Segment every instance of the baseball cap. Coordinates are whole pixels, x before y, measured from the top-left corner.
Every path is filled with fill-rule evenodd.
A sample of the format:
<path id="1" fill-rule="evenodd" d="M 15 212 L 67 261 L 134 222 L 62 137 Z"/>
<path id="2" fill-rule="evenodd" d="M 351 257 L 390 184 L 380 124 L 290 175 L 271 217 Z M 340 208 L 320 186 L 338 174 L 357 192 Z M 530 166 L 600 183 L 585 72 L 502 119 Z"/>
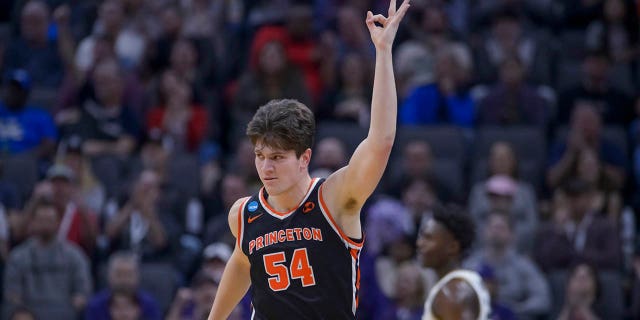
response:
<path id="1" fill-rule="evenodd" d="M 512 178 L 506 175 L 495 175 L 488 179 L 486 183 L 487 193 L 503 196 L 513 196 L 517 190 L 518 186 L 516 181 Z"/>
<path id="2" fill-rule="evenodd" d="M 219 259 L 226 263 L 231 256 L 232 252 L 229 246 L 223 243 L 213 243 L 204 248 L 203 254 L 203 259 L 207 261 L 208 260 Z"/>
<path id="3" fill-rule="evenodd" d="M 16 84 L 20 87 L 25 91 L 30 90 L 31 86 L 31 78 L 29 74 L 26 70 L 22 69 L 16 69 L 12 71 L 11 71 L 8 76 L 8 82 Z"/>
<path id="4" fill-rule="evenodd" d="M 46 175 L 47 179 L 51 179 L 60 178 L 66 179 L 70 181 L 72 181 L 75 179 L 75 175 L 72 169 L 67 166 L 63 164 L 54 164 L 54 165 L 50 167 L 47 171 Z"/>

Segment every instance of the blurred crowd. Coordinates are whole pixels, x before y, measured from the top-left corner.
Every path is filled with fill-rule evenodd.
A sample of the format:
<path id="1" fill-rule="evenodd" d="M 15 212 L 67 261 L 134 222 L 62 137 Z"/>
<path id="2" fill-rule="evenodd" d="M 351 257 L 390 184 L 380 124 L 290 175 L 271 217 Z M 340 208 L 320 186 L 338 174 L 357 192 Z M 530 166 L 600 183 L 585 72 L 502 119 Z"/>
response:
<path id="1" fill-rule="evenodd" d="M 2 319 L 206 319 L 234 241 L 227 223 L 227 211 L 236 199 L 256 191 L 261 186 L 254 167 L 253 145 L 244 137 L 244 128 L 255 109 L 273 98 L 296 98 L 315 112 L 318 132 L 312 158 L 312 176 L 325 176 L 344 165 L 368 130 L 375 52 L 364 22 L 366 10 L 384 14 L 385 0 L 15 0 L 0 2 L 0 264 L 2 271 Z M 399 127 L 392 157 L 379 188 L 362 211 L 367 244 L 362 255 L 358 319 L 420 319 L 426 294 L 435 280 L 434 273 L 417 266 L 415 246 L 420 224 L 435 206 L 449 202 L 464 203 L 476 222 L 478 238 L 464 265 L 480 273 L 492 295 L 493 319 L 640 319 L 640 242 L 637 238 L 640 199 L 640 0 L 414 0 L 395 42 L 394 61 L 399 99 Z M 249 319 L 251 309 L 247 298 L 233 313 L 232 319 Z"/>

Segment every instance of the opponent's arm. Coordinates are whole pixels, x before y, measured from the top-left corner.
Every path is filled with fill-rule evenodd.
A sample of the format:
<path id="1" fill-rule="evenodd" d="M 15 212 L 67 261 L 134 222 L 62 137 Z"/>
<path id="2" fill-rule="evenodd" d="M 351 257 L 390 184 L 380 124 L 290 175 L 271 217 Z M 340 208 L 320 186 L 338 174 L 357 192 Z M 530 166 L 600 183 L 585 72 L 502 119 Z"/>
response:
<path id="1" fill-rule="evenodd" d="M 242 251 L 240 247 L 236 244 L 233 252 L 224 270 L 222 277 L 208 320 L 222 320 L 227 319 L 235 307 L 246 293 L 250 285 L 250 264 L 248 258 Z M 238 221 L 241 207 L 246 198 L 243 198 L 236 201 L 230 210 L 228 219 L 230 228 L 234 236 L 238 238 Z"/>
<path id="2" fill-rule="evenodd" d="M 336 207 L 340 208 L 339 212 L 358 213 L 366 200 L 375 189 L 383 174 L 389 158 L 395 137 L 397 112 L 397 98 L 393 68 L 391 48 L 400 22 L 409 7 L 409 0 L 405 0 L 396 12 L 396 0 L 391 0 L 387 17 L 367 12 L 366 23 L 376 50 L 376 59 L 371 111 L 371 119 L 368 135 L 360 144 L 352 156 L 348 165 L 332 174 L 327 180 L 323 191 L 326 195 L 325 199 Z M 374 23 L 379 23 L 383 27 L 378 27 Z"/>
<path id="3" fill-rule="evenodd" d="M 434 300 L 432 313 L 437 319 L 444 320 L 473 320 L 478 319 L 480 309 L 479 298 L 471 286 L 467 282 L 458 280 L 452 280 L 445 285 L 436 296 Z"/>

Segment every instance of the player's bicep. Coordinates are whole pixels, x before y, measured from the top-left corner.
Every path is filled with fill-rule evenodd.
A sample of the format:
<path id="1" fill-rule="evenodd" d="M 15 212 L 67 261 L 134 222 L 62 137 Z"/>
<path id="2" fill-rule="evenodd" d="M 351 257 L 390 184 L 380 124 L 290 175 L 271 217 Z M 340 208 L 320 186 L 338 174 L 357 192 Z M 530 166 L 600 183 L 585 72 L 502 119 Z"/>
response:
<path id="1" fill-rule="evenodd" d="M 376 143 L 368 138 L 357 147 L 350 160 L 348 165 L 332 174 L 327 180 L 328 183 L 335 192 L 333 192 L 337 198 L 342 200 L 341 203 L 349 208 L 350 202 L 358 209 L 363 205 L 365 200 L 371 195 L 377 186 L 386 168 L 392 146 L 392 141 Z"/>

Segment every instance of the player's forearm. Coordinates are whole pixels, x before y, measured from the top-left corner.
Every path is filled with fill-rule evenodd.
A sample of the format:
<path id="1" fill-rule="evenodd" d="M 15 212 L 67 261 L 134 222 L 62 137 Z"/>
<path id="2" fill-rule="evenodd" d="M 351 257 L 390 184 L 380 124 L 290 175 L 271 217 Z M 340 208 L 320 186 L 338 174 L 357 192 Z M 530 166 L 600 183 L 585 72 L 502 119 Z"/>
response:
<path id="1" fill-rule="evenodd" d="M 247 291 L 250 285 L 249 266 L 236 259 L 232 256 L 225 268 L 211 311 L 207 320 L 226 320 L 233 310 L 240 301 Z"/>
<path id="2" fill-rule="evenodd" d="M 376 51 L 376 61 L 371 110 L 371 122 L 367 138 L 371 138 L 378 144 L 385 142 L 392 145 L 395 136 L 397 116 L 397 98 L 392 61 L 392 55 L 390 47 L 389 49 L 380 49 Z"/>

